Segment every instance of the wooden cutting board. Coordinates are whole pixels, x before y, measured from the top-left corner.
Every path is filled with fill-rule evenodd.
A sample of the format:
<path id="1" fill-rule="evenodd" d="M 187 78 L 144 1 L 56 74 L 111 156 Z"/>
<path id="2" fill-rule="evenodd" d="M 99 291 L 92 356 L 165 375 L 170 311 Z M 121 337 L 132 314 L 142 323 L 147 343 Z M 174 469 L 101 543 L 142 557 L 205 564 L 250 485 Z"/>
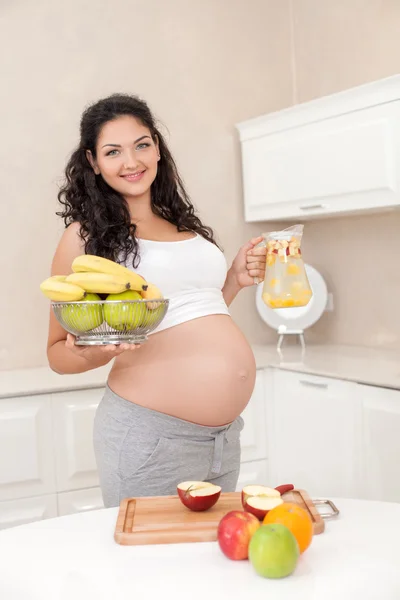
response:
<path id="1" fill-rule="evenodd" d="M 219 522 L 226 513 L 232 510 L 243 510 L 240 491 L 232 493 L 222 493 L 215 506 L 205 512 L 193 512 L 186 508 L 176 496 L 128 498 L 121 502 L 115 530 L 114 538 L 117 543 L 123 545 L 141 545 L 216 541 Z M 297 503 L 308 512 L 313 522 L 314 534 L 318 534 L 324 531 L 325 524 L 312 501 L 304 490 L 293 490 L 281 496 L 285 501 Z"/>

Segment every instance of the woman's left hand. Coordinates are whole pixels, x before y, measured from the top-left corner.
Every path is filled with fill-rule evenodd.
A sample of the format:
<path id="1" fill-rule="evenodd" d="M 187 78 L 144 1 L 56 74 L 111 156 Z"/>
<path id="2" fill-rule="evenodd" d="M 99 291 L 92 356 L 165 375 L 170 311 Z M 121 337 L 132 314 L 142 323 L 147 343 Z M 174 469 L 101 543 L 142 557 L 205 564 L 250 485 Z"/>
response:
<path id="1" fill-rule="evenodd" d="M 263 236 L 258 236 L 260 237 L 253 238 L 240 248 L 240 249 L 232 264 L 231 270 L 240 288 L 251 286 L 264 280 L 266 265 L 266 247 L 261 246 L 257 248 L 255 246 L 264 240 Z"/>

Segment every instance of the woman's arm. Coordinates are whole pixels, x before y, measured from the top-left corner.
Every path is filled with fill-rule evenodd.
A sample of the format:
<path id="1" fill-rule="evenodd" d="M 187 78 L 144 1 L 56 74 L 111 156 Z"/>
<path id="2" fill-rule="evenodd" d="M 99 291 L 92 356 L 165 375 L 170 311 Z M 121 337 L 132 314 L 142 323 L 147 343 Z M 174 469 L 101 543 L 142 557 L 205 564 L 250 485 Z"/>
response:
<path id="1" fill-rule="evenodd" d="M 233 262 L 231 267 L 228 271 L 225 283 L 222 289 L 223 296 L 228 307 L 232 302 L 240 290 L 246 287 L 254 285 L 256 281 L 261 282 L 265 278 L 266 256 L 266 248 L 261 246 L 256 248 L 257 245 L 263 240 L 262 236 L 252 239 L 241 247 Z"/>
<path id="2" fill-rule="evenodd" d="M 228 306 L 232 303 L 236 296 L 239 292 L 241 288 L 236 279 L 234 272 L 231 267 L 228 272 L 226 278 L 225 283 L 222 289 L 222 293 L 226 304 Z"/>
<path id="3" fill-rule="evenodd" d="M 92 350 L 84 355 L 75 354 L 71 347 L 74 343 L 74 339 L 72 335 L 68 344 L 65 339 L 56 342 L 49 347 L 47 353 L 50 368 L 58 374 L 76 374 L 81 373 L 106 365 L 113 357 L 112 355 L 108 356 L 104 352 L 101 354 Z"/>

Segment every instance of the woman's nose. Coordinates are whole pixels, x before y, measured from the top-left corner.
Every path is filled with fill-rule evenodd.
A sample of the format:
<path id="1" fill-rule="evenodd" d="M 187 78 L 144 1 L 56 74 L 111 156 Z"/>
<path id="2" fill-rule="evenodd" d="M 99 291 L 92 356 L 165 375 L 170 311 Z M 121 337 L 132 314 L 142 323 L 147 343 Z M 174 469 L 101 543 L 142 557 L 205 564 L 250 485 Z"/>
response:
<path id="1" fill-rule="evenodd" d="M 135 150 L 131 149 L 133 150 L 127 150 L 124 156 L 124 168 L 129 169 L 133 169 L 137 167 L 138 163 L 138 162 L 137 158 L 135 154 Z"/>

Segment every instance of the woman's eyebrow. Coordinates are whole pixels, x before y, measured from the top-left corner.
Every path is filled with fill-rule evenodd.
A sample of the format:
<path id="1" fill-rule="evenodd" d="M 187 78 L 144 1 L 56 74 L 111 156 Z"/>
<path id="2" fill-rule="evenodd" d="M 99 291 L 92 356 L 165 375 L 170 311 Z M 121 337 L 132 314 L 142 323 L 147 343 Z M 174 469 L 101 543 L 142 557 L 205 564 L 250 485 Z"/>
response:
<path id="1" fill-rule="evenodd" d="M 142 136 L 133 142 L 135 144 L 142 140 L 146 138 L 149 138 L 150 140 L 150 136 L 146 135 Z M 102 148 L 109 146 L 119 148 L 122 146 L 118 144 L 114 144 L 108 143 L 110 144 L 105 144 Z"/>

